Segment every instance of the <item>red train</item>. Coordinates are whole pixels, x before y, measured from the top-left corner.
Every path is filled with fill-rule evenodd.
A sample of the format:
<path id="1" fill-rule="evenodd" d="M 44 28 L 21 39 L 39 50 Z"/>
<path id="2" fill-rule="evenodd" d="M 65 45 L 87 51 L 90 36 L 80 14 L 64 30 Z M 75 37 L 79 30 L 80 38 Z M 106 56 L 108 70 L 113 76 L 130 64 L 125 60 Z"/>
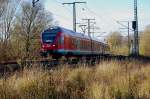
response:
<path id="1" fill-rule="evenodd" d="M 47 56 L 49 55 L 53 57 L 54 58 L 59 58 L 63 56 L 67 57 L 74 56 L 85 56 L 98 55 L 107 54 L 109 51 L 109 47 L 108 45 L 101 42 L 97 40 L 91 38 L 87 36 L 80 33 L 77 33 L 73 31 L 60 27 L 53 27 L 48 29 L 43 32 L 42 32 L 41 36 L 41 40 L 42 44 L 41 52 L 40 52 L 42 56 Z"/>

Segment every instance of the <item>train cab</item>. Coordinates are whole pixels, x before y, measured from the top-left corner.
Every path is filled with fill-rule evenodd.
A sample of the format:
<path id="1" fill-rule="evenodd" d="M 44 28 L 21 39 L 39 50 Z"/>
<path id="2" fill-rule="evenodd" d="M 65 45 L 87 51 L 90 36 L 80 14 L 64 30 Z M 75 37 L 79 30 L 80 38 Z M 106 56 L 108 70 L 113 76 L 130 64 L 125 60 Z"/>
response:
<path id="1" fill-rule="evenodd" d="M 49 29 L 48 29 L 42 32 L 41 37 L 41 42 L 42 46 L 41 44 L 42 49 L 41 47 L 41 52 L 40 52 L 42 56 L 47 56 L 49 54 L 55 54 L 53 53 L 57 54 L 55 52 L 60 46 L 61 31 L 59 28 L 51 28 Z"/>

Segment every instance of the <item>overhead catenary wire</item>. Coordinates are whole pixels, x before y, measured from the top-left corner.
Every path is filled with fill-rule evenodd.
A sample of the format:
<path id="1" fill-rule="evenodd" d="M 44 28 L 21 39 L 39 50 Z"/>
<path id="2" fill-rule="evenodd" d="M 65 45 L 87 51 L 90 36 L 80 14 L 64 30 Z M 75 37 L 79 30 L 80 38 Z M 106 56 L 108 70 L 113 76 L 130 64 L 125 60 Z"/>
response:
<path id="1" fill-rule="evenodd" d="M 61 2 L 57 0 L 52 0 L 59 5 L 61 5 L 58 7 L 62 7 L 64 9 L 65 8 L 66 12 L 70 15 L 73 15 L 71 14 L 72 12 L 68 9 L 66 8 L 68 7 L 64 7 L 62 6 L 62 2 Z M 69 17 L 64 16 L 57 13 L 57 14 L 52 12 L 54 15 L 63 17 L 63 19 L 67 19 L 68 21 Z M 56 12 L 57 12 L 57 11 L 56 10 Z"/>
<path id="2" fill-rule="evenodd" d="M 68 25 L 72 25 L 70 24 L 69 20 L 73 20 L 69 16 L 72 15 L 71 12 L 69 9 L 67 9 L 67 7 L 64 7 L 62 6 L 62 2 L 59 1 L 57 0 L 53 0 L 54 1 L 54 3 L 57 3 L 56 6 L 61 7 L 61 9 L 63 9 L 64 13 L 66 13 L 68 16 L 66 16 L 59 13 L 58 11 L 60 10 L 56 10 L 58 8 L 56 7 L 56 9 L 53 10 L 53 12 L 51 12 L 55 18 L 55 20 L 59 22 L 59 24 L 62 22 L 61 20 L 65 21 L 65 23 L 67 23 Z M 60 8 L 59 8 L 60 9 Z M 58 13 L 57 12 L 58 12 Z M 63 24 L 62 24 L 63 25 Z"/>
<path id="3" fill-rule="evenodd" d="M 57 0 L 52 0 L 55 2 L 61 6 L 59 7 L 61 7 L 65 8 L 68 13 L 69 11 L 69 13 L 72 17 L 72 11 L 65 6 L 62 5 L 63 2 L 61 2 Z"/>
<path id="4" fill-rule="evenodd" d="M 116 22 L 119 21 L 111 17 L 106 19 L 106 17 L 103 16 L 90 9 L 88 5 L 86 5 L 86 8 L 89 12 L 92 13 L 93 15 L 97 16 L 98 19 L 100 20 L 100 22 L 104 23 L 104 27 L 108 27 L 109 28 L 109 27 L 112 27 L 111 23 L 112 24 L 112 22 L 114 22 L 114 24 L 116 24 L 117 25 L 117 23 Z M 108 15 L 109 13 L 107 13 L 103 11 L 103 13 L 105 13 L 104 15 Z M 110 19 L 112 22 L 109 22 Z M 106 16 L 109 17 L 109 16 Z M 104 22 L 101 21 L 104 21 Z M 105 22 L 105 23 L 104 22 Z M 106 24 L 107 23 L 107 24 Z M 106 26 L 107 25 L 107 26 Z"/>
<path id="5" fill-rule="evenodd" d="M 101 23 L 103 19 L 104 21 L 105 19 L 105 23 L 106 22 L 108 26 L 110 26 L 109 21 L 104 18 L 103 16 L 99 15 L 88 7 L 87 5 L 86 8 L 89 12 L 90 12 L 96 16 L 97 16 Z M 112 18 L 112 19 L 115 23 L 119 23 L 118 22 L 117 20 Z M 129 30 L 134 31 L 132 29 Z M 104 35 L 104 37 L 105 37 L 105 36 Z"/>
<path id="6" fill-rule="evenodd" d="M 90 13 L 90 14 L 93 14 L 91 16 L 93 16 L 93 15 L 96 16 L 96 19 L 98 19 L 99 22 L 101 22 L 101 25 L 103 25 L 101 29 L 103 29 L 103 26 L 104 28 L 108 28 L 113 26 L 111 26 L 111 22 L 109 22 L 109 20 L 98 14 L 95 11 L 91 10 L 86 4 L 84 9 L 86 10 L 85 13 Z M 57 3 L 62 6 L 61 4 L 63 3 L 57 0 L 54 0 Z M 66 8 L 66 6 L 63 6 L 64 8 L 66 8 L 67 11 L 70 12 L 70 10 Z M 67 18 L 65 16 L 63 16 L 63 19 L 65 19 L 67 23 L 67 20 L 66 20 Z M 86 17 L 87 18 L 88 15 L 86 14 L 84 16 L 82 16 L 83 17 L 85 18 Z M 112 19 L 115 22 L 118 20 Z M 59 17 L 63 15 L 59 15 L 57 14 L 57 16 L 59 16 Z M 81 17 L 81 16 L 78 16 L 78 17 Z M 105 21 L 103 22 L 103 20 Z M 72 13 L 72 12 L 71 12 Z M 83 13 L 83 12 L 82 13 Z M 94 17 L 95 18 L 95 17 Z M 81 18 L 82 19 L 82 18 Z M 79 20 L 79 19 L 78 19 Z M 79 23 L 80 23 L 80 22 Z M 107 24 L 106 24 L 107 23 Z"/>
<path id="7" fill-rule="evenodd" d="M 73 11 L 75 13 L 75 10 L 71 11 L 69 10 L 71 9 L 69 9 L 65 6 L 62 7 L 64 8 L 68 11 L 66 12 L 70 12 L 71 14 L 71 16 L 75 17 L 75 15 L 76 14 L 72 15 Z M 62 6 L 62 3 L 64 6 L 64 3 L 57 0 L 52 0 L 54 1 L 60 5 Z M 75 26 L 76 23 L 80 23 L 79 22 L 75 22 L 75 18 L 73 18 L 74 26 L 73 24 L 74 28 L 75 32 L 76 31 Z M 77 3 L 84 3 L 82 2 L 75 2 L 71 3 L 68 3 L 70 4 L 68 5 L 73 4 L 74 9 L 75 9 L 75 6 L 74 5 Z"/>
<path id="8" fill-rule="evenodd" d="M 61 4 L 63 3 L 57 0 L 53 0 L 59 4 Z M 84 19 L 79 16 L 77 16 L 81 18 L 80 19 L 82 19 Z M 86 14 L 84 16 L 88 16 Z M 78 22 L 76 23 L 80 23 L 80 22 Z M 64 7 L 66 8 L 65 5 Z M 70 12 L 68 9 L 67 10 Z M 60 15 L 59 14 L 59 16 L 60 16 Z M 62 16 L 62 15 L 61 14 L 61 16 Z M 86 17 L 84 17 L 84 18 L 85 18 Z M 65 19 L 66 19 L 66 18 L 65 17 Z M 78 20 L 79 21 L 79 18 Z"/>
<path id="9" fill-rule="evenodd" d="M 89 8 L 87 4 L 86 6 L 85 6 L 87 11 L 91 13 L 91 14 L 96 16 L 99 21 L 99 22 L 104 23 L 104 22 L 101 21 L 105 21 L 105 24 L 104 26 L 104 24 L 103 23 L 104 27 L 107 27 L 105 26 L 106 25 L 109 27 L 111 26 L 110 23 L 112 23 L 107 20 L 109 19 L 107 19 L 102 16 L 98 14 L 94 11 Z M 113 19 L 112 19 L 115 23 L 117 21 Z M 108 24 L 106 24 L 106 23 L 107 23 Z"/>
<path id="10" fill-rule="evenodd" d="M 100 29 L 106 29 L 110 27 L 111 27 L 113 26 L 109 23 L 112 23 L 107 20 L 102 16 L 98 14 L 94 11 L 92 10 L 86 5 L 85 9 L 86 9 L 88 13 L 93 14 L 90 16 L 97 16 L 94 18 L 98 19 L 97 22 L 98 20 L 101 24 L 100 23 L 101 27 Z M 107 37 L 108 36 L 103 36 L 104 35 L 108 35 L 109 33 L 107 32 L 109 31 L 105 32 L 105 34 L 101 34 L 103 37 Z M 112 20 L 115 22 L 116 22 L 116 20 Z M 102 32 L 98 32 L 96 33 L 100 33 Z M 103 22 L 102 23 L 102 21 L 103 21 Z"/>

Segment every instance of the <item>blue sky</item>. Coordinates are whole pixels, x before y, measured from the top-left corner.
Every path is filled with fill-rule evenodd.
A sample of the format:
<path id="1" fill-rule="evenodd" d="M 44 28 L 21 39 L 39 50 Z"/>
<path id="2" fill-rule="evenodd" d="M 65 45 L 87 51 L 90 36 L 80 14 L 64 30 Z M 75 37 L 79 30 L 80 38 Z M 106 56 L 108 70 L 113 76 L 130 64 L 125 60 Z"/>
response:
<path id="1" fill-rule="evenodd" d="M 88 3 L 86 4 L 82 4 L 77 6 L 77 11 L 78 9 L 77 16 L 77 22 L 81 23 L 83 22 L 82 19 L 85 18 L 95 18 L 96 20 L 97 26 L 101 28 L 98 32 L 104 32 L 119 31 L 120 24 L 119 26 L 116 22 L 117 21 L 132 21 L 133 19 L 133 1 L 135 0 L 45 0 L 45 9 L 53 13 L 56 21 L 62 26 L 68 28 L 72 29 L 72 6 L 67 5 L 63 6 L 61 3 L 65 2 L 80 1 L 85 1 Z M 150 13 L 149 15 L 150 8 L 149 3 L 150 5 L 150 0 L 138 0 L 138 5 L 139 23 L 140 31 L 144 29 L 146 26 L 150 24 Z M 80 31 L 80 28 L 78 28 L 78 31 Z"/>

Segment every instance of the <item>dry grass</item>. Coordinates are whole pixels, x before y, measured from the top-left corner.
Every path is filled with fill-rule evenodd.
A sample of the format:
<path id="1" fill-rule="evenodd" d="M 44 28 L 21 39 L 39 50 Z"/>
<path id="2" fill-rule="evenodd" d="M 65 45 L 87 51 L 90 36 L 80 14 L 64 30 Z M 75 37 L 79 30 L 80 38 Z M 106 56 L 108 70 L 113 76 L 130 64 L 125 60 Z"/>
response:
<path id="1" fill-rule="evenodd" d="M 24 69 L 23 72 L 17 73 L 10 77 L 6 79 L 0 79 L 0 99 L 150 99 L 150 64 L 145 64 L 145 65 L 141 62 L 137 62 L 121 61 L 123 62 L 116 61 L 112 61 L 110 62 L 103 62 L 95 67 L 94 68 L 88 67 L 81 67 L 75 68 L 61 67 L 60 69 L 52 71 L 45 70 L 39 69 L 41 68 Z"/>

